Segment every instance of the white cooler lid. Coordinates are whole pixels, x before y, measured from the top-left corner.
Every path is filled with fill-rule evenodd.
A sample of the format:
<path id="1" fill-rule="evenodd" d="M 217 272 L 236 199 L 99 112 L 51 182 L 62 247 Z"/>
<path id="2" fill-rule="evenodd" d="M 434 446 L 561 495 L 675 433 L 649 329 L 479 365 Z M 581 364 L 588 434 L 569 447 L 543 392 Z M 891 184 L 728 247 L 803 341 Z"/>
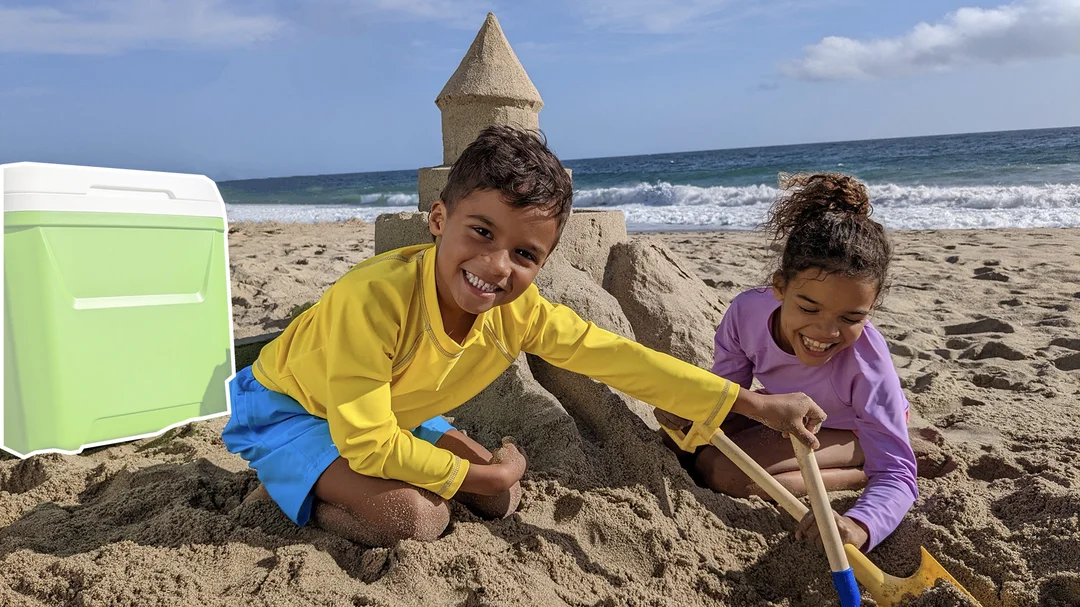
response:
<path id="1" fill-rule="evenodd" d="M 30 162 L 19 162 L 0 165 L 0 193 L 2 193 L 4 212 L 27 211 L 54 211 L 161 214 L 226 218 L 225 205 L 216 184 L 206 176 L 201 175 Z"/>

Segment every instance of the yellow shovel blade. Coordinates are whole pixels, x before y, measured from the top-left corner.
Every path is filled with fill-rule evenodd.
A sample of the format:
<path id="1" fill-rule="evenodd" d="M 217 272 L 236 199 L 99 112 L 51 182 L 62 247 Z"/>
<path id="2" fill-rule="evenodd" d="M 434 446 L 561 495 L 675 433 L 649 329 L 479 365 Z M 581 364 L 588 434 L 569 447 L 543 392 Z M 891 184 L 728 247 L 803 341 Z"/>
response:
<path id="1" fill-rule="evenodd" d="M 921 553 L 920 567 L 912 576 L 901 578 L 884 573 L 853 545 L 845 543 L 845 551 L 857 580 L 870 594 L 880 607 L 897 607 L 905 600 L 910 600 L 932 587 L 939 578 L 950 582 L 971 599 L 974 604 L 980 605 L 932 556 L 925 548 L 920 547 Z"/>
<path id="2" fill-rule="evenodd" d="M 939 578 L 950 582 L 971 599 L 974 604 L 980 605 L 922 546 L 920 568 L 910 577 L 902 578 L 886 574 L 869 560 L 857 547 L 846 543 L 844 548 L 856 579 L 871 595 L 881 607 L 898 607 L 904 599 L 916 597 L 933 586 Z M 712 443 L 762 488 L 798 522 L 805 514 L 808 509 L 784 488 L 773 480 L 762 468 L 733 443 L 722 436 L 722 432 L 718 430 L 710 438 L 705 435 L 702 425 L 695 422 L 687 433 L 663 427 L 665 431 L 678 446 L 685 451 L 693 451 L 699 446 Z"/>

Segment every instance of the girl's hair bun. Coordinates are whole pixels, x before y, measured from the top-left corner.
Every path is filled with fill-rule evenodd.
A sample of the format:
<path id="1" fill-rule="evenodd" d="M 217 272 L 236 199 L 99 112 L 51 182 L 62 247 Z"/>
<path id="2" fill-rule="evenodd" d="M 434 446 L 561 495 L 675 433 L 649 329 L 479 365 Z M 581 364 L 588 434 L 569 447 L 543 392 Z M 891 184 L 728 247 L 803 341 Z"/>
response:
<path id="1" fill-rule="evenodd" d="M 779 179 L 781 189 L 787 191 L 789 208 L 793 215 L 803 218 L 826 212 L 846 213 L 858 216 L 868 216 L 873 212 L 866 186 L 850 175 L 839 173 L 820 173 L 812 174 L 802 173 L 791 175 L 781 172 Z"/>

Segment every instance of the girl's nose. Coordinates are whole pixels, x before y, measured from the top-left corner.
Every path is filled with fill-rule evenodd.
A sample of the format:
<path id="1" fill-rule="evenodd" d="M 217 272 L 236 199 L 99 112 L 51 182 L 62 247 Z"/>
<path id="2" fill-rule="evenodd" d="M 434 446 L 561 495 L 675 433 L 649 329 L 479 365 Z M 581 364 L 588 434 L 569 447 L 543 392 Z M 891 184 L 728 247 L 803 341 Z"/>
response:
<path id="1" fill-rule="evenodd" d="M 823 332 L 826 335 L 831 338 L 837 338 L 840 334 L 840 328 L 839 323 L 835 320 L 831 320 L 822 322 L 819 327 Z"/>

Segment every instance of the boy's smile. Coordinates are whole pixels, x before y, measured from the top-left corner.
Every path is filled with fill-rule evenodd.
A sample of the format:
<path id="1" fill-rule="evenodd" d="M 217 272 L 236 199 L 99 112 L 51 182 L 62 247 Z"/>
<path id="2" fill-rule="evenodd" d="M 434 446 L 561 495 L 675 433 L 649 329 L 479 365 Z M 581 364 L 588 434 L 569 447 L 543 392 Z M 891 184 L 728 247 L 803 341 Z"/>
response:
<path id="1" fill-rule="evenodd" d="M 774 340 L 786 352 L 794 355 L 804 364 L 811 366 L 823 365 L 840 351 L 854 343 L 861 336 L 867 317 L 874 305 L 879 290 L 872 281 L 835 274 L 825 274 L 817 269 L 808 269 L 800 273 L 786 286 L 773 285 L 774 295 L 782 305 L 771 320 Z"/>
<path id="2" fill-rule="evenodd" d="M 436 237 L 436 283 L 445 331 L 454 339 L 462 341 L 476 316 L 496 306 L 512 302 L 526 290 L 546 261 L 559 238 L 558 220 L 536 207 L 514 207 L 507 203 L 499 190 L 485 189 L 476 191 L 458 201 L 450 213 L 442 201 L 435 201 L 429 215 L 429 228 Z"/>

